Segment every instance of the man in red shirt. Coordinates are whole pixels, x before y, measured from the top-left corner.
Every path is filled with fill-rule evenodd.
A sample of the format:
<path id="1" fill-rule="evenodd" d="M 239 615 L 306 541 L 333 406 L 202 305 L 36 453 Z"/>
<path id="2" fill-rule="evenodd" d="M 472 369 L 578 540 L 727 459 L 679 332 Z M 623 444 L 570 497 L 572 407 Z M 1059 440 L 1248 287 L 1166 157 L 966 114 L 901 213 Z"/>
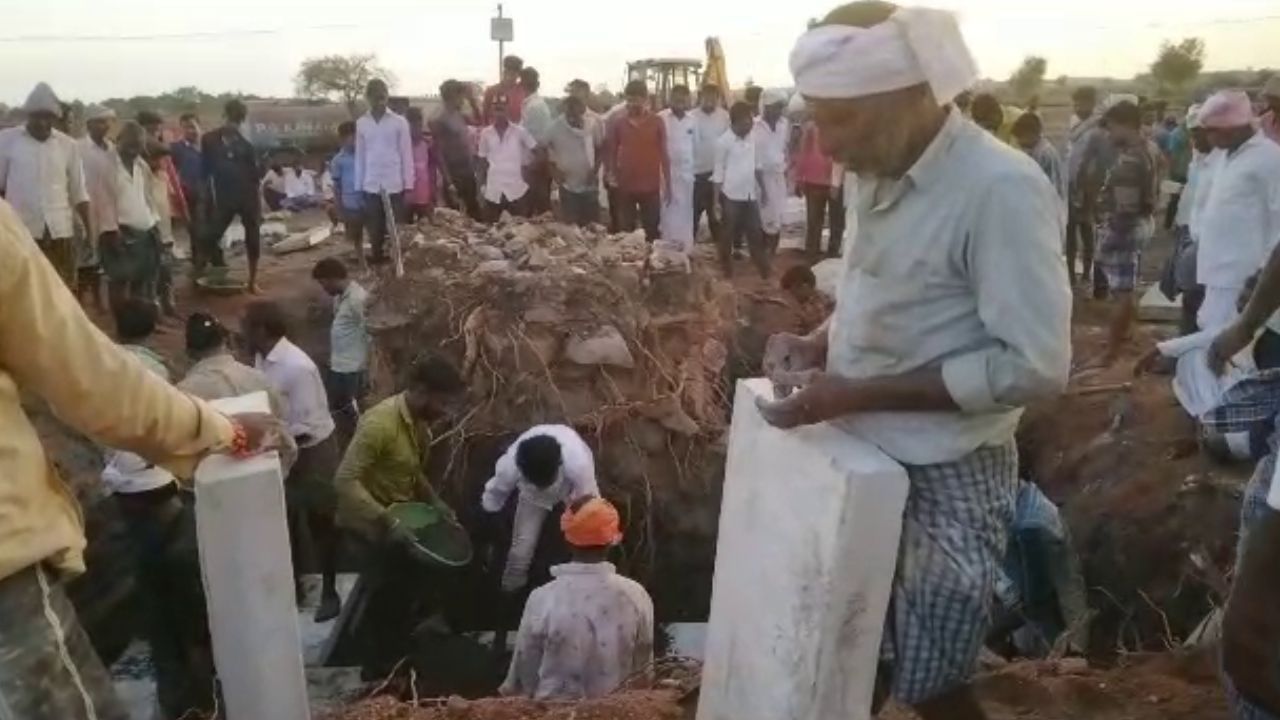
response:
<path id="1" fill-rule="evenodd" d="M 522 107 L 528 91 L 518 82 L 525 63 L 520 57 L 508 54 L 503 61 L 503 71 L 501 81 L 485 90 L 483 101 L 484 116 L 483 120 L 485 127 L 494 123 L 493 113 L 495 101 L 500 98 L 505 98 L 507 111 L 511 122 L 518 124 L 522 121 Z"/>
<path id="2" fill-rule="evenodd" d="M 666 150 L 666 132 L 664 123 L 660 117 L 650 111 L 648 90 L 644 82 L 638 80 L 628 83 L 625 90 L 626 112 L 614 119 L 608 135 L 609 141 L 604 160 L 616 179 L 621 231 L 632 232 L 639 222 L 644 228 L 646 237 L 651 242 L 659 237 L 660 210 L 663 198 L 671 198 L 669 162 Z"/>

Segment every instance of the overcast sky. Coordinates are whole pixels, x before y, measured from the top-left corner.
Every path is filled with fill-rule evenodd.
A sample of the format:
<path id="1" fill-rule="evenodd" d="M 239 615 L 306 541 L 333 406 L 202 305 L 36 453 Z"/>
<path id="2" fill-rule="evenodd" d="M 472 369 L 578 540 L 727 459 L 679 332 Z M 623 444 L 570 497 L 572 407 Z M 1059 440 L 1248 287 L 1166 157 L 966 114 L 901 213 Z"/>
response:
<path id="1" fill-rule="evenodd" d="M 326 53 L 374 52 L 399 79 L 398 92 L 426 94 L 448 77 L 491 80 L 496 73 L 497 49 L 488 39 L 488 23 L 496 4 L 474 0 L 223 0 L 182 4 L 152 0 L 60 0 L 38 4 L 3 0 L 7 6 L 0 34 L 0 102 L 18 104 L 37 80 L 47 80 L 64 99 L 98 100 L 110 97 L 158 93 L 188 84 L 213 92 L 235 90 L 263 95 L 290 95 L 293 75 L 303 58 Z M 1050 74 L 1130 76 L 1145 69 L 1162 40 L 1196 35 L 1207 40 L 1209 69 L 1280 66 L 1280 3 L 1275 0 L 1079 0 L 1039 3 L 1018 0 L 932 0 L 929 4 L 957 9 L 984 76 L 1005 78 L 1027 53 L 1048 58 Z M 836 4 L 831 0 L 761 0 L 751 3 L 709 0 L 507 0 L 504 11 L 515 20 L 516 42 L 508 46 L 542 71 L 545 86 L 558 89 L 575 76 L 619 88 L 627 59 L 660 56 L 703 57 L 703 38 L 714 34 L 723 40 L 731 83 L 741 85 L 748 77 L 763 85 L 790 85 L 786 62 L 792 42 L 810 17 L 820 16 Z"/>

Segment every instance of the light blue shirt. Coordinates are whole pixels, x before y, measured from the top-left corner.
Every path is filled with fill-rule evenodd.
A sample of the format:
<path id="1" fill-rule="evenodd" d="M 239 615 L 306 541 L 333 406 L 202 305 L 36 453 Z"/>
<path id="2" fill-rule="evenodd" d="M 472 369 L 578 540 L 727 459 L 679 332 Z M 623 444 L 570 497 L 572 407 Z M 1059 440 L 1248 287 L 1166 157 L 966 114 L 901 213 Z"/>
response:
<path id="1" fill-rule="evenodd" d="M 330 163 L 330 175 L 334 183 L 335 190 L 340 199 L 342 208 L 349 211 L 360 211 L 363 207 L 363 195 L 357 183 L 356 172 L 356 157 L 354 149 L 343 148 L 332 159 Z"/>
<path id="2" fill-rule="evenodd" d="M 1011 441 L 1025 404 L 1062 392 L 1069 372 L 1071 295 L 1060 249 L 1065 226 L 1058 195 L 1038 166 L 1022 152 L 1011 149 L 953 110 L 943 129 L 901 180 L 861 176 L 852 213 L 856 213 L 857 233 L 844 258 L 846 266 L 830 327 L 827 371 L 857 379 L 897 376 L 925 368 L 938 368 L 959 411 L 857 413 L 835 422 L 870 441 L 900 462 L 921 465 L 955 461 L 981 447 Z"/>
<path id="3" fill-rule="evenodd" d="M 348 373 L 365 371 L 368 367 L 370 337 L 367 328 L 365 311 L 368 295 L 367 291 L 355 282 L 351 281 L 344 292 L 335 298 L 334 316 L 331 328 L 331 354 L 330 365 L 333 372 Z"/>

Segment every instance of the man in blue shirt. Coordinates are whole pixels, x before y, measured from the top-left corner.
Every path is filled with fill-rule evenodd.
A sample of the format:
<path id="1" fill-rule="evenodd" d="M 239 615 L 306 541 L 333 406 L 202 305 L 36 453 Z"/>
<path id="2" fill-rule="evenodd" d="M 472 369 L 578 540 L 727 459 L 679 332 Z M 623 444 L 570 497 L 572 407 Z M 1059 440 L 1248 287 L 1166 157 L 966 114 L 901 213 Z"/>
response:
<path id="1" fill-rule="evenodd" d="M 203 173 L 203 159 L 200 146 L 201 138 L 201 130 L 195 113 L 185 113 L 179 118 L 183 137 L 170 145 L 171 155 L 177 170 L 182 192 L 188 206 L 188 233 L 193 239 L 198 236 L 203 226 L 205 202 L 208 194 Z"/>
<path id="2" fill-rule="evenodd" d="M 364 226 L 363 215 L 363 195 L 357 185 L 355 167 L 355 122 L 345 121 L 339 125 L 338 132 L 342 145 L 338 153 L 331 159 L 329 171 L 332 180 L 338 213 L 344 224 L 344 233 L 347 239 L 355 244 L 358 251 L 360 267 L 365 270 L 366 262 L 363 251 L 362 235 Z"/>

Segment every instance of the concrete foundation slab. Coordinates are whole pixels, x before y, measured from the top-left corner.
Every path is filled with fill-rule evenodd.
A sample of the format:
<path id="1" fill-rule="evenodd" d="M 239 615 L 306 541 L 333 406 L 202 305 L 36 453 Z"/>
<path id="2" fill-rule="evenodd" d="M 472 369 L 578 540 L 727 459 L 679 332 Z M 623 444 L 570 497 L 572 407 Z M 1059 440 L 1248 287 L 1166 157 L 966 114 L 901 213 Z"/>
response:
<path id="1" fill-rule="evenodd" d="M 908 484 L 905 470 L 873 446 L 827 424 L 782 432 L 766 424 L 754 404 L 759 396 L 774 396 L 767 380 L 749 380 L 737 385 L 721 514 L 714 585 L 698 720 L 864 720 L 869 717 L 883 626 L 890 597 Z"/>
<path id="2" fill-rule="evenodd" d="M 1157 285 L 1151 285 L 1140 297 L 1138 312 L 1138 319 L 1144 322 L 1167 323 L 1178 323 L 1181 318 L 1181 305 L 1180 300 L 1170 300 L 1162 293 Z"/>
<path id="3" fill-rule="evenodd" d="M 215 662 L 224 694 L 227 720 L 305 720 L 310 717 L 305 681 L 292 566 L 286 526 L 283 478 L 278 455 L 271 453 L 245 460 L 213 455 L 198 467 L 195 480 L 197 528 Z M 269 410 L 265 392 L 219 404 L 230 411 Z"/>

